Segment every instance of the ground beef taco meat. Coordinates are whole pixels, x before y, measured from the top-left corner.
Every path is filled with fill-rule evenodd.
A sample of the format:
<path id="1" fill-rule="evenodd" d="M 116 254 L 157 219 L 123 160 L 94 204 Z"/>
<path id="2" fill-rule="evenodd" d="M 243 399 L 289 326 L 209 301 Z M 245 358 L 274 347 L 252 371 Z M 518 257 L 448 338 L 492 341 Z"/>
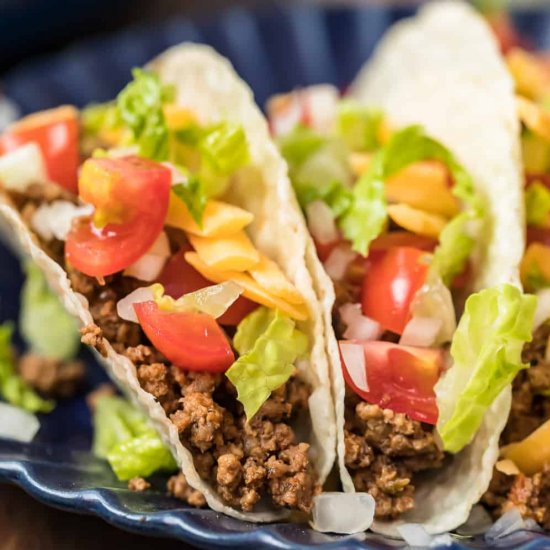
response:
<path id="1" fill-rule="evenodd" d="M 437 445 L 434 435 L 434 427 L 412 420 L 405 415 L 365 402 L 348 389 L 345 402 L 345 464 L 352 478 L 356 490 L 368 492 L 375 498 L 376 504 L 375 514 L 377 519 L 384 520 L 394 519 L 414 507 L 414 474 L 423 470 L 440 467 L 443 463 L 444 453 Z"/>
<path id="2" fill-rule="evenodd" d="M 297 442 L 291 423 L 308 408 L 309 387 L 296 376 L 274 392 L 248 424 L 242 406 L 236 399 L 236 390 L 225 376 L 185 371 L 170 364 L 150 343 L 138 324 L 122 320 L 117 316 L 116 303 L 144 283 L 136 279 L 118 274 L 105 277 L 102 281 L 85 275 L 64 263 L 63 242 L 44 242 L 40 243 L 56 261 L 66 269 L 74 291 L 83 295 L 88 301 L 94 323 L 82 329 L 82 342 L 105 354 L 103 339 L 107 339 L 117 352 L 125 355 L 135 364 L 140 385 L 157 399 L 177 428 L 182 442 L 193 454 L 195 465 L 201 478 L 209 482 L 226 503 L 245 511 L 251 511 L 261 498 L 267 498 L 277 506 L 310 512 L 313 496 L 321 491 L 308 456 L 309 444 Z M 30 217 L 39 204 L 58 198 L 59 194 L 41 194 L 31 185 L 29 194 L 12 194 L 20 212 L 26 212 L 25 221 L 30 224 Z M 168 492 L 194 506 L 205 505 L 204 497 L 188 485 L 182 473 L 171 478 L 168 484 Z M 137 481 L 131 487 L 138 490 L 144 485 Z"/>
<path id="3" fill-rule="evenodd" d="M 546 350 L 550 332 L 550 324 L 545 323 L 534 332 L 532 342 L 525 345 L 523 352 L 523 361 L 530 364 L 529 368 L 519 373 L 513 383 L 513 394 L 511 412 L 505 429 L 501 437 L 501 446 L 522 440 L 550 418 L 550 396 L 543 394 L 550 390 L 550 364 L 546 359 Z M 521 473 L 514 475 L 507 475 L 495 469 L 491 483 L 488 490 L 483 497 L 482 502 L 496 519 L 504 513 L 514 507 L 518 508 L 523 517 L 533 519 L 545 529 L 550 529 L 550 464 L 546 464 L 542 471 L 530 476 Z"/>

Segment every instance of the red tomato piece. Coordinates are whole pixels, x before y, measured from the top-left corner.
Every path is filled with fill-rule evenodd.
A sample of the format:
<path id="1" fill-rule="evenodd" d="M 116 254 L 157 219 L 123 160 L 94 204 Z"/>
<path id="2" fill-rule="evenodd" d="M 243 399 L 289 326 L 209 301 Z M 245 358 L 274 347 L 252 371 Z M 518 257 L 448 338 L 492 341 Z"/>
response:
<path id="1" fill-rule="evenodd" d="M 377 321 L 386 330 L 401 334 L 411 317 L 410 307 L 416 293 L 424 283 L 429 266 L 425 251 L 410 247 L 393 247 L 384 252 L 375 254 L 367 259 L 367 268 L 362 287 L 362 308 L 363 314 Z"/>
<path id="2" fill-rule="evenodd" d="M 90 276 L 106 276 L 122 270 L 138 260 L 153 244 L 162 230 L 168 209 L 171 175 L 169 169 L 158 163 L 136 157 L 125 157 L 116 159 L 105 158 L 88 160 L 83 167 L 83 177 L 86 182 L 85 200 L 99 207 L 106 213 L 106 217 L 122 212 L 124 216 L 124 223 L 108 223 L 102 228 L 96 227 L 90 218 L 83 218 L 75 222 L 67 237 L 65 251 L 67 261 L 80 271 Z M 92 172 L 104 174 L 94 185 L 86 170 L 87 163 L 94 163 Z"/>
<path id="3" fill-rule="evenodd" d="M 225 334 L 214 318 L 203 313 L 187 312 L 163 312 L 154 301 L 141 302 L 133 305 L 140 324 L 143 330 L 153 345 L 170 361 L 176 366 L 189 370 L 207 372 L 225 372 L 234 362 L 235 358 L 229 342 Z"/>
<path id="4" fill-rule="evenodd" d="M 538 182 L 542 184 L 550 190 L 550 174 L 542 173 L 525 173 L 525 188 L 534 183 Z"/>
<path id="5" fill-rule="evenodd" d="M 339 239 L 331 242 L 322 244 L 315 240 L 314 241 L 315 246 L 317 254 L 321 262 L 325 262 L 328 258 L 332 252 L 339 244 L 343 242 L 343 239 Z"/>
<path id="6" fill-rule="evenodd" d="M 68 106 L 61 107 L 32 114 L 11 125 L 0 138 L 0 154 L 4 154 L 14 150 L 30 142 L 36 142 L 43 155 L 49 179 L 72 192 L 77 193 L 77 172 L 80 159 L 78 129 L 78 113 L 75 108 Z"/>
<path id="7" fill-rule="evenodd" d="M 183 247 L 168 259 L 157 281 L 163 285 L 166 294 L 176 299 L 183 295 L 214 284 L 205 278 L 188 263 L 184 257 L 184 253 L 192 250 L 192 246 L 188 245 Z M 222 316 L 217 319 L 217 322 L 223 325 L 232 326 L 238 325 L 243 318 L 259 306 L 257 304 L 241 296 L 234 302 Z"/>
<path id="8" fill-rule="evenodd" d="M 374 250 L 386 250 L 393 247 L 411 247 L 427 251 L 432 252 L 438 244 L 437 240 L 430 237 L 418 235 L 407 231 L 390 231 L 392 232 L 385 233 L 376 238 L 369 246 L 369 253 Z"/>
<path id="9" fill-rule="evenodd" d="M 373 342 L 357 343 L 363 346 L 364 352 L 366 376 L 368 392 L 358 388 L 353 381 L 341 356 L 344 378 L 356 394 L 366 401 L 397 412 L 406 414 L 414 420 L 436 425 L 438 414 L 434 387 L 443 369 L 444 355 L 442 350 L 404 346 L 389 342 L 375 341 Z"/>
<path id="10" fill-rule="evenodd" d="M 524 41 L 515 28 L 508 13 L 499 10 L 498 12 L 489 14 L 487 20 L 494 33 L 502 53 L 505 54 L 510 50 L 516 47 L 526 47 L 525 41 Z"/>
<path id="11" fill-rule="evenodd" d="M 540 243 L 550 247 L 550 229 L 546 228 L 537 227 L 529 225 L 527 227 L 527 245 L 534 243 Z"/>

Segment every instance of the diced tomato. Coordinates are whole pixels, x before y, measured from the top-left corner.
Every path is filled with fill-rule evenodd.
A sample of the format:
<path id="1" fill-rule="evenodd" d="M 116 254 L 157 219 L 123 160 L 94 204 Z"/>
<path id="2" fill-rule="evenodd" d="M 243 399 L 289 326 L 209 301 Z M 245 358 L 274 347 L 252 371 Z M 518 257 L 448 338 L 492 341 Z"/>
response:
<path id="1" fill-rule="evenodd" d="M 438 244 L 437 240 L 430 237 L 418 235 L 407 231 L 390 231 L 392 232 L 385 233 L 376 238 L 369 246 L 369 253 L 374 250 L 386 250 L 393 247 L 411 247 L 427 251 L 432 252 Z"/>
<path id="2" fill-rule="evenodd" d="M 462 272 L 455 276 L 450 286 L 454 289 L 462 289 L 466 287 L 472 276 L 472 266 L 470 262 L 467 262 Z"/>
<path id="3" fill-rule="evenodd" d="M 410 346 L 403 346 L 388 342 L 375 341 L 359 343 L 364 349 L 366 376 L 368 391 L 361 390 L 355 385 L 341 356 L 345 380 L 354 392 L 366 401 L 408 416 L 415 420 L 432 424 L 437 422 L 438 412 L 434 387 L 443 369 L 444 359 L 444 351 L 437 349 L 418 348 Z"/>
<path id="4" fill-rule="evenodd" d="M 29 115 L 14 124 L 0 137 L 0 154 L 4 154 L 14 150 L 30 142 L 36 142 L 43 155 L 49 179 L 72 192 L 77 193 L 77 171 L 80 160 L 78 130 L 78 112 L 74 107 L 65 106 Z"/>
<path id="5" fill-rule="evenodd" d="M 67 237 L 65 249 L 66 258 L 70 264 L 83 273 L 90 276 L 105 276 L 122 270 L 138 260 L 153 244 L 162 230 L 168 208 L 171 178 L 169 169 L 158 163 L 136 157 L 123 157 L 118 159 L 104 158 L 87 160 L 83 167 L 81 177 L 82 188 L 81 197 L 96 206 L 95 220 L 99 212 L 107 224 L 99 229 L 89 217 L 76 220 Z M 89 170 L 98 177 L 89 178 Z"/>
<path id="6" fill-rule="evenodd" d="M 417 248 L 401 246 L 390 248 L 386 251 L 371 255 L 367 260 L 367 268 L 362 287 L 362 308 L 363 314 L 377 321 L 386 330 L 401 334 L 411 317 L 410 307 L 416 293 L 425 282 L 429 266 L 426 252 Z"/>
<path id="7" fill-rule="evenodd" d="M 170 361 L 176 366 L 193 371 L 223 372 L 231 366 L 235 358 L 229 342 L 224 332 L 213 317 L 204 313 L 186 312 L 170 312 L 162 311 L 154 301 L 133 304 L 140 324 L 143 330 L 153 345 Z"/>
<path id="8" fill-rule="evenodd" d="M 502 53 L 506 54 L 512 48 L 525 46 L 525 42 L 515 28 L 508 14 L 503 11 L 489 14 L 487 20 L 494 33 Z"/>
<path id="9" fill-rule="evenodd" d="M 533 183 L 538 182 L 542 184 L 550 190 L 550 174 L 542 173 L 526 173 L 525 176 L 525 187 L 527 187 Z"/>
<path id="10" fill-rule="evenodd" d="M 550 247 L 550 228 L 544 228 L 527 225 L 527 246 L 533 243 L 540 243 Z"/>
<path id="11" fill-rule="evenodd" d="M 184 256 L 185 252 L 191 251 L 192 247 L 188 244 L 172 255 L 165 265 L 157 281 L 164 286 L 165 294 L 177 299 L 183 295 L 214 284 L 205 278 L 186 261 Z M 222 325 L 233 326 L 238 325 L 243 318 L 259 306 L 250 300 L 241 296 L 234 302 L 222 316 L 216 320 Z"/>

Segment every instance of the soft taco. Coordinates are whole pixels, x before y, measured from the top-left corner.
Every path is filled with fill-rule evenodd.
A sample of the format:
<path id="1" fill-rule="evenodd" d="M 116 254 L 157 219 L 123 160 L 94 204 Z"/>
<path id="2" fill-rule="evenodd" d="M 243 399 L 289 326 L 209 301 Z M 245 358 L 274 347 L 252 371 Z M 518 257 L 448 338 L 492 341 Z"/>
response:
<path id="1" fill-rule="evenodd" d="M 338 437 L 338 463 L 344 491 L 369 492 L 376 502 L 374 530 L 396 536 L 402 523 L 420 523 L 430 533 L 449 531 L 462 523 L 488 486 L 498 453 L 498 443 L 510 406 L 510 382 L 522 367 L 521 348 L 529 338 L 535 302 L 520 291 L 518 267 L 523 247 L 523 233 L 509 231 L 521 222 L 522 212 L 518 170 L 519 148 L 513 134 L 518 125 L 513 112 L 512 83 L 487 24 L 466 5 L 444 1 L 422 9 L 417 17 L 397 24 L 384 39 L 343 100 L 332 86 L 320 86 L 273 98 L 268 105 L 271 126 L 289 166 L 291 179 L 324 267 L 322 271 L 309 250 L 308 264 L 325 311 L 327 350 L 331 362 Z"/>
<path id="2" fill-rule="evenodd" d="M 308 512 L 335 459 L 335 426 L 320 306 L 304 259 L 310 239 L 286 176 L 286 166 L 270 139 L 266 121 L 253 103 L 252 94 L 227 62 L 206 46 L 186 45 L 173 48 L 154 60 L 146 70 L 134 70 L 134 78 L 113 102 L 79 111 L 66 106 L 29 116 L 11 126 L 0 139 L 1 215 L 22 251 L 40 267 L 68 311 L 80 320 L 83 341 L 98 350 L 113 381 L 148 417 L 170 449 L 184 477 L 179 485 L 191 503 L 202 503 L 201 493 L 213 510 L 251 521 L 271 521 L 292 510 Z M 150 461 L 158 460 L 151 446 Z"/>
<path id="3" fill-rule="evenodd" d="M 532 341 L 523 348 L 523 360 L 529 367 L 519 373 L 513 383 L 511 413 L 501 437 L 501 459 L 497 464 L 488 492 L 483 496 L 483 502 L 495 518 L 515 508 L 525 518 L 534 520 L 546 529 L 550 529 L 550 450 L 548 446 L 550 430 L 550 232 L 550 112 L 547 107 L 550 94 L 550 66 L 547 52 L 529 50 L 522 46 L 522 38 L 515 31 L 505 13 L 497 12 L 489 15 L 502 49 L 508 67 L 515 83 L 515 105 L 521 125 L 520 136 L 523 166 L 518 161 L 516 170 L 521 173 L 520 186 L 525 207 L 525 217 L 520 226 L 509 225 L 508 234 L 526 234 L 526 246 L 520 265 L 520 276 L 525 291 L 537 295 L 538 303 L 532 330 Z M 506 90 L 508 102 L 514 101 L 513 90 Z"/>

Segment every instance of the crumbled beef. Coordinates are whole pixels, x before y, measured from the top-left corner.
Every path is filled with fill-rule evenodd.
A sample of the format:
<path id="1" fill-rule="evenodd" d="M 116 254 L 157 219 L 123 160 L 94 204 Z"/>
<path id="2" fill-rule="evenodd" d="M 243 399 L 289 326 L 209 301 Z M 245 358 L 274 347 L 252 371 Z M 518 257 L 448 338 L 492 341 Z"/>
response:
<path id="1" fill-rule="evenodd" d="M 142 477 L 136 477 L 128 480 L 128 489 L 132 491 L 141 492 L 148 490 L 152 485 Z"/>
<path id="2" fill-rule="evenodd" d="M 177 498 L 186 502 L 190 505 L 196 507 L 202 507 L 206 505 L 206 501 L 203 495 L 198 491 L 194 489 L 188 484 L 184 474 L 180 472 L 177 475 L 171 476 L 167 483 L 167 487 L 168 493 Z"/>
<path id="3" fill-rule="evenodd" d="M 81 385 L 83 381 L 85 373 L 85 366 L 83 362 L 78 360 L 68 361 L 64 361 L 46 357 L 32 353 L 26 353 L 18 360 L 18 369 L 21 376 L 28 384 L 44 395 L 54 397 L 69 397 L 75 394 Z"/>
<path id="4" fill-rule="evenodd" d="M 81 342 L 84 344 L 94 348 L 104 357 L 107 357 L 107 349 L 105 345 L 105 342 L 101 328 L 94 324 L 90 324 L 80 329 L 81 337 Z"/>
<path id="5" fill-rule="evenodd" d="M 491 483 L 488 490 L 482 498 L 482 501 L 496 519 L 512 508 L 517 508 L 524 519 L 532 518 L 545 529 L 550 529 L 550 464 L 546 463 L 542 471 L 530 476 L 521 474 L 508 476 L 495 469 Z"/>
<path id="6" fill-rule="evenodd" d="M 517 375 L 513 383 L 513 391 L 512 406 L 509 418 L 501 439 L 502 445 L 522 440 L 550 417 L 550 398 L 543 394 L 550 390 L 550 364 L 545 359 L 547 343 L 550 335 L 550 324 L 543 324 L 534 333 L 532 342 L 525 344 L 522 356 L 524 362 L 531 366 Z"/>
<path id="7" fill-rule="evenodd" d="M 376 518 L 381 519 L 393 519 L 414 507 L 414 474 L 419 471 L 441 467 L 445 454 L 438 446 L 434 437 L 433 427 L 410 419 L 404 414 L 394 412 L 360 400 L 355 394 L 349 392 L 346 396 L 345 449 L 345 462 L 357 490 L 369 492 L 376 499 Z"/>

